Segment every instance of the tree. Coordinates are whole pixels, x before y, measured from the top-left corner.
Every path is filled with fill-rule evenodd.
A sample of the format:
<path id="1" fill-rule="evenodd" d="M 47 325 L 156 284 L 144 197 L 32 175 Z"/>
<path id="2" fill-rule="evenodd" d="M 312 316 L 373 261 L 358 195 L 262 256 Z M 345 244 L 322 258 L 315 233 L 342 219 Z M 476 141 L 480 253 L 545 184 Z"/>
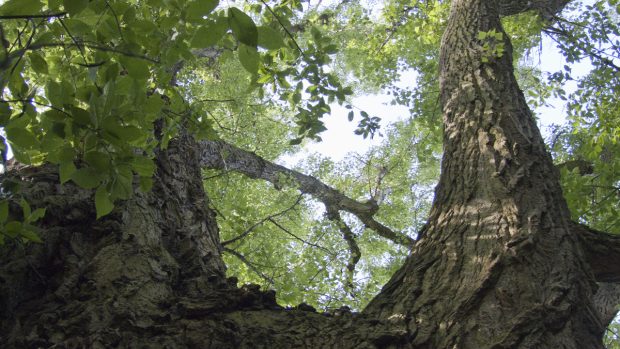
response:
<path id="1" fill-rule="evenodd" d="M 344 102 L 349 91 L 322 69 L 330 43 L 318 33 L 312 33 L 312 50 L 302 51 L 293 39 L 289 51 L 260 33 L 281 30 L 291 40 L 292 12 L 285 4 L 272 9 L 265 1 L 258 10 L 270 15 L 272 26 L 255 26 L 251 17 L 235 8 L 213 13 L 218 1 L 169 1 L 130 2 L 80 1 L 49 2 L 46 9 L 39 1 L 9 1 L 0 8 L 5 19 L 26 19 L 24 27 L 3 28 L 2 84 L 4 95 L 2 125 L 19 161 L 31 165 L 4 173 L 1 217 L 5 245 L 2 250 L 0 340 L 6 347 L 206 347 L 211 348 L 278 347 L 527 348 L 537 347 L 602 348 L 602 334 L 615 312 L 613 283 L 617 281 L 619 238 L 573 222 L 561 189 L 556 170 L 514 75 L 511 43 L 499 19 L 533 9 L 549 22 L 569 2 L 560 0 L 518 1 L 454 0 L 441 44 L 440 73 L 440 101 L 444 125 L 444 151 L 439 182 L 427 222 L 416 242 L 377 221 L 377 200 L 355 201 L 313 178 L 274 164 L 257 155 L 213 137 L 210 122 L 178 91 L 180 66 L 192 64 L 195 56 L 233 55 L 258 80 L 288 88 L 287 79 L 300 82 L 287 95 L 298 108 L 299 142 L 305 137 L 317 137 L 323 126 L 318 118 L 330 110 L 323 97 Z M 356 266 L 356 242 L 341 215 L 343 211 L 356 215 L 366 226 L 394 242 L 413 246 L 404 264 L 363 311 L 355 314 L 341 308 L 332 315 L 318 314 L 308 304 L 285 310 L 275 302 L 275 293 L 250 285 L 237 287 L 235 278 L 226 278 L 216 217 L 202 186 L 201 166 L 237 171 L 282 186 L 291 186 L 322 201 L 349 245 L 351 256 L 348 266 Z M 309 103 L 301 102 L 300 91 L 308 85 Z M 372 119 L 366 117 L 366 130 L 373 132 Z M 301 71 L 287 66 L 291 61 L 301 65 Z M 209 48 L 219 42 L 224 53 Z M 43 241 L 24 245 L 22 240 Z"/>

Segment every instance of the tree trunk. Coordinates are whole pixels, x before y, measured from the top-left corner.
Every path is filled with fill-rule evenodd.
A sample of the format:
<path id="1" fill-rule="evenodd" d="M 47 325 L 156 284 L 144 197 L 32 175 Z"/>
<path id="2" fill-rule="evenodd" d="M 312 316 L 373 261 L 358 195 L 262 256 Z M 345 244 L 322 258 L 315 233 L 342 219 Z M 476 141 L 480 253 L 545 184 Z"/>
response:
<path id="1" fill-rule="evenodd" d="M 42 244 L 4 246 L 0 252 L 0 343 L 3 348 L 333 348 L 600 348 L 602 335 L 611 307 L 595 308 L 593 301 L 598 281 L 612 281 L 620 272 L 590 259 L 603 249 L 620 260 L 619 242 L 572 223 L 558 183 L 558 176 L 513 75 L 510 44 L 498 20 L 509 1 L 476 0 L 453 0 L 450 20 L 442 42 L 441 83 L 445 130 L 445 153 L 433 208 L 422 239 L 417 242 L 410 258 L 365 310 L 357 315 L 344 310 L 335 314 L 318 314 L 306 305 L 286 310 L 276 304 L 274 292 L 263 292 L 252 286 L 237 287 L 234 278 L 226 279 L 215 216 L 209 209 L 198 166 L 200 145 L 182 133 L 167 150 L 158 152 L 154 190 L 122 203 L 111 215 L 96 221 L 91 193 L 69 185 L 59 186 L 56 171 L 48 166 L 4 174 L 3 183 L 20 182 L 28 201 L 47 207 Z M 493 30 L 502 35 L 485 43 L 478 33 Z M 504 51 L 488 49 L 504 42 Z"/>
<path id="2" fill-rule="evenodd" d="M 425 234 L 401 271 L 396 274 L 366 311 L 382 318 L 400 314 L 417 327 L 414 345 L 425 348 L 601 348 L 602 326 L 591 299 L 596 287 L 593 277 L 572 227 L 568 209 L 559 186 L 558 176 L 536 124 L 514 77 L 510 43 L 501 27 L 498 2 L 482 0 L 453 0 L 449 23 L 443 38 L 440 65 L 441 102 L 444 116 L 444 154 L 440 178 Z M 497 39 L 479 33 L 500 33 Z M 504 44 L 504 50 L 493 51 L 499 42 Z"/>

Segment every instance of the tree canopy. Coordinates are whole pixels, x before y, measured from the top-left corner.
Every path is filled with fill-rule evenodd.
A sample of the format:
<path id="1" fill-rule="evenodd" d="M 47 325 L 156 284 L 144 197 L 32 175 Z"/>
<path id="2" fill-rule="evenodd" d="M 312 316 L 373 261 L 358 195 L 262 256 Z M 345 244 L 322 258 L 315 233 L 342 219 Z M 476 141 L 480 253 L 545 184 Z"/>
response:
<path id="1" fill-rule="evenodd" d="M 71 182 L 91 191 L 97 219 L 103 219 L 122 201 L 152 189 L 156 149 L 164 149 L 180 133 L 188 133 L 207 146 L 202 173 L 210 207 L 216 212 L 229 275 L 276 291 L 279 301 L 290 306 L 305 302 L 322 309 L 347 305 L 361 310 L 399 268 L 424 229 L 439 172 L 443 136 L 438 83 L 440 44 L 450 10 L 450 1 L 336 1 L 327 3 L 297 0 L 268 1 L 168 0 L 9 0 L 0 5 L 0 126 L 3 130 L 0 144 L 5 168 L 51 163 L 58 168 L 61 183 Z M 512 42 L 516 74 L 531 107 L 563 102 L 568 122 L 553 129 L 546 142 L 562 175 L 563 190 L 574 220 L 605 232 L 620 233 L 620 109 L 618 100 L 620 81 L 620 3 L 616 0 L 576 1 L 552 19 L 534 10 L 502 19 Z M 337 162 L 315 155 L 291 170 L 275 165 L 283 155 L 297 153 L 306 142 L 319 141 L 325 118 L 346 117 L 358 125 L 355 133 L 364 138 L 383 136 L 381 144 Z M 0 205 L 0 244 L 39 243 L 46 238 L 36 227 L 45 212 L 40 203 L 24 200 L 15 182 L 3 181 Z M 353 105 L 352 97 L 382 91 L 391 95 L 392 103 L 407 106 L 410 116 L 380 131 L 378 115 L 371 115 Z M 542 38 L 551 39 L 567 63 L 554 72 L 542 72 L 538 62 L 545 59 Z M 505 54 L 501 33 L 491 31 L 478 33 L 489 60 Z M 330 115 L 335 103 L 351 111 L 346 115 Z M 399 82 L 405 71 L 416 80 L 405 85 Z M 586 73 L 575 72 L 584 62 L 592 66 Z M 22 216 L 9 215 L 18 206 Z M 236 168 L 233 161 L 244 163 L 245 169 Z"/>

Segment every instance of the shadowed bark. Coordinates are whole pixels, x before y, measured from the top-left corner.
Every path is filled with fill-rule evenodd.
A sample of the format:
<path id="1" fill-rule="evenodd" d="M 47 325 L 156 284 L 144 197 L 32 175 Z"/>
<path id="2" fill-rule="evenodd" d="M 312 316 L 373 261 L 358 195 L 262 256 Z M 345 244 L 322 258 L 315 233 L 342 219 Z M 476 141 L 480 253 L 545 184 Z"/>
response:
<path id="1" fill-rule="evenodd" d="M 513 74 L 510 42 L 501 27 L 499 16 L 525 11 L 522 1 L 454 0 L 441 51 L 441 103 L 444 116 L 444 151 L 441 175 L 428 223 L 408 260 L 362 313 L 319 314 L 305 304 L 285 310 L 275 302 L 275 293 L 250 285 L 237 287 L 235 278 L 226 278 L 216 221 L 202 187 L 199 165 L 234 170 L 281 185 L 291 180 L 302 190 L 336 209 L 371 216 L 378 210 L 374 204 L 353 201 L 315 179 L 264 161 L 259 157 L 220 142 L 198 143 L 183 133 L 164 151 L 157 152 L 153 192 L 138 193 L 101 220 L 96 220 L 91 192 L 68 185 L 59 186 L 55 167 L 25 168 L 3 175 L 3 195 L 10 195 L 9 182 L 20 183 L 24 197 L 49 211 L 41 224 L 43 244 L 26 245 L 11 242 L 0 248 L 0 345 L 9 348 L 359 348 L 602 348 L 601 336 L 611 317 L 618 293 L 616 285 L 596 282 L 617 280 L 616 238 L 573 224 L 558 183 L 558 175 Z M 504 48 L 500 55 L 485 50 L 479 32 L 502 32 Z M 529 1 L 529 5 L 558 10 L 566 1 Z"/>
<path id="2" fill-rule="evenodd" d="M 521 91 L 514 78 L 511 45 L 499 22 L 501 8 L 496 1 L 474 0 L 457 0 L 452 2 L 449 24 L 443 37 L 440 64 L 441 101 L 444 118 L 444 152 L 441 175 L 425 234 L 406 263 L 368 307 L 366 312 L 384 318 L 399 314 L 419 327 L 413 346 L 424 348 L 602 348 L 601 337 L 605 326 L 594 308 L 593 300 L 596 284 L 583 252 L 581 238 L 573 231 L 570 216 L 559 185 L 558 176 Z M 500 32 L 504 49 L 499 55 L 484 48 L 498 44 L 494 39 L 479 39 L 479 32 Z"/>

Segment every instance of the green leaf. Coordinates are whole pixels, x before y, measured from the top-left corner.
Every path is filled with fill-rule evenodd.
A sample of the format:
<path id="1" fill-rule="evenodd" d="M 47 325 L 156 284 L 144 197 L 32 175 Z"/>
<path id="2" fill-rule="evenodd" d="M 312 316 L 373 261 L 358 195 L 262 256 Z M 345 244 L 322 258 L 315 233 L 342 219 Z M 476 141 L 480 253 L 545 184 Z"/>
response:
<path id="1" fill-rule="evenodd" d="M 35 222 L 45 216 L 46 210 L 45 208 L 36 208 L 28 218 L 27 221 L 30 222 Z"/>
<path id="2" fill-rule="evenodd" d="M 29 15 L 38 14 L 41 10 L 43 6 L 42 2 L 38 0 L 9 0 L 3 4 L 0 8 L 0 15 Z"/>
<path id="3" fill-rule="evenodd" d="M 119 58 L 119 60 L 124 67 L 128 71 L 129 76 L 137 80 L 145 80 L 150 77 L 149 62 L 143 59 L 129 57 L 121 55 Z"/>
<path id="4" fill-rule="evenodd" d="M 110 194 L 111 199 L 128 199 L 132 196 L 133 192 L 132 181 L 133 183 L 133 175 L 130 168 L 126 166 L 119 165 L 117 168 L 117 173 L 112 183 Z"/>
<path id="5" fill-rule="evenodd" d="M 70 180 L 73 175 L 77 170 L 77 169 L 72 161 L 68 162 L 62 162 L 59 167 L 59 175 L 61 184 L 63 184 L 69 180 Z"/>
<path id="6" fill-rule="evenodd" d="M 134 172 L 143 177 L 148 177 L 152 176 L 155 170 L 155 165 L 152 159 L 145 157 L 134 157 L 131 162 L 131 165 Z"/>
<path id="7" fill-rule="evenodd" d="M 71 110 L 71 114 L 73 119 L 75 123 L 81 126 L 85 126 L 93 124 L 92 121 L 91 115 L 88 111 L 81 108 L 76 107 L 72 107 Z"/>
<path id="8" fill-rule="evenodd" d="M 47 98 L 51 103 L 52 105 L 59 106 L 59 107 L 63 105 L 63 102 L 61 98 L 61 91 L 60 84 L 52 80 L 51 80 L 47 82 L 45 89 L 45 94 Z"/>
<path id="9" fill-rule="evenodd" d="M 22 207 L 23 215 L 26 218 L 30 216 L 31 214 L 31 210 L 30 206 L 26 200 L 22 198 L 20 201 L 20 206 Z"/>
<path id="10" fill-rule="evenodd" d="M 77 14 L 83 10 L 88 6 L 89 2 L 89 0 L 63 0 L 64 7 L 67 12 L 72 16 Z"/>
<path id="11" fill-rule="evenodd" d="M 0 126 L 4 126 L 8 121 L 9 120 L 12 113 L 12 111 L 9 104 L 5 102 L 0 102 Z"/>
<path id="12" fill-rule="evenodd" d="M 258 38 L 258 33 L 257 28 L 252 18 L 240 10 L 234 7 L 229 7 L 228 12 L 229 24 L 231 29 L 237 40 L 246 45 L 254 48 L 257 46 Z"/>
<path id="13" fill-rule="evenodd" d="M 353 111 L 349 111 L 348 116 L 348 121 L 352 121 L 354 118 L 354 113 Z"/>
<path id="14" fill-rule="evenodd" d="M 81 168 L 76 171 L 71 175 L 71 179 L 78 185 L 83 188 L 88 189 L 92 189 L 96 187 L 101 183 L 99 177 L 93 168 L 87 167 L 85 168 Z"/>
<path id="15" fill-rule="evenodd" d="M 106 172 L 110 170 L 111 160 L 110 155 L 99 151 L 89 151 L 84 156 L 84 160 L 90 165 L 98 171 L 102 172 Z"/>
<path id="16" fill-rule="evenodd" d="M 256 48 L 242 44 L 240 44 L 238 48 L 238 52 L 239 60 L 242 66 L 249 72 L 253 74 L 258 74 L 259 62 L 260 57 Z"/>
<path id="17" fill-rule="evenodd" d="M 32 69 L 37 73 L 42 74 L 47 74 L 48 72 L 48 65 L 46 61 L 41 55 L 40 53 L 36 52 L 32 52 L 29 56 Z"/>
<path id="18" fill-rule="evenodd" d="M 32 242 L 38 243 L 42 243 L 43 242 L 42 240 L 37 233 L 30 229 L 25 228 L 20 230 L 20 236 Z"/>
<path id="19" fill-rule="evenodd" d="M 11 127 L 6 129 L 7 137 L 10 143 L 11 143 L 15 146 L 19 147 L 23 149 L 31 149 L 35 147 L 38 143 L 36 137 L 29 130 L 15 127 Z"/>
<path id="20" fill-rule="evenodd" d="M 190 47 L 195 48 L 205 48 L 213 46 L 222 38 L 228 29 L 228 24 L 224 19 L 219 19 L 216 21 L 211 21 L 205 25 L 201 26 L 196 32 L 191 40 Z"/>
<path id="21" fill-rule="evenodd" d="M 16 221 L 10 221 L 12 222 L 8 222 L 5 226 L 6 233 L 9 237 L 15 238 L 21 233 L 22 229 L 22 222 Z"/>
<path id="22" fill-rule="evenodd" d="M 153 185 L 153 181 L 152 177 L 140 177 L 140 181 L 139 186 L 140 184 L 140 190 L 145 193 L 150 191 Z"/>
<path id="23" fill-rule="evenodd" d="M 274 29 L 268 26 L 260 26 L 257 28 L 258 34 L 258 46 L 271 50 L 276 50 L 286 46 L 280 33 Z"/>
<path id="24" fill-rule="evenodd" d="M 9 214 L 8 207 L 9 209 L 9 204 L 7 200 L 3 200 L 1 201 L 0 202 L 0 224 L 4 224 L 8 218 L 8 212 Z"/>
<path id="25" fill-rule="evenodd" d="M 201 20 L 205 16 L 212 12 L 217 6 L 219 4 L 219 0 L 196 0 L 189 4 L 187 8 L 187 16 L 188 20 Z"/>
<path id="26" fill-rule="evenodd" d="M 95 195 L 95 203 L 97 219 L 104 216 L 108 214 L 113 210 L 114 206 L 113 202 L 110 199 L 110 193 L 106 190 L 105 186 L 102 185 L 97 188 Z"/>

